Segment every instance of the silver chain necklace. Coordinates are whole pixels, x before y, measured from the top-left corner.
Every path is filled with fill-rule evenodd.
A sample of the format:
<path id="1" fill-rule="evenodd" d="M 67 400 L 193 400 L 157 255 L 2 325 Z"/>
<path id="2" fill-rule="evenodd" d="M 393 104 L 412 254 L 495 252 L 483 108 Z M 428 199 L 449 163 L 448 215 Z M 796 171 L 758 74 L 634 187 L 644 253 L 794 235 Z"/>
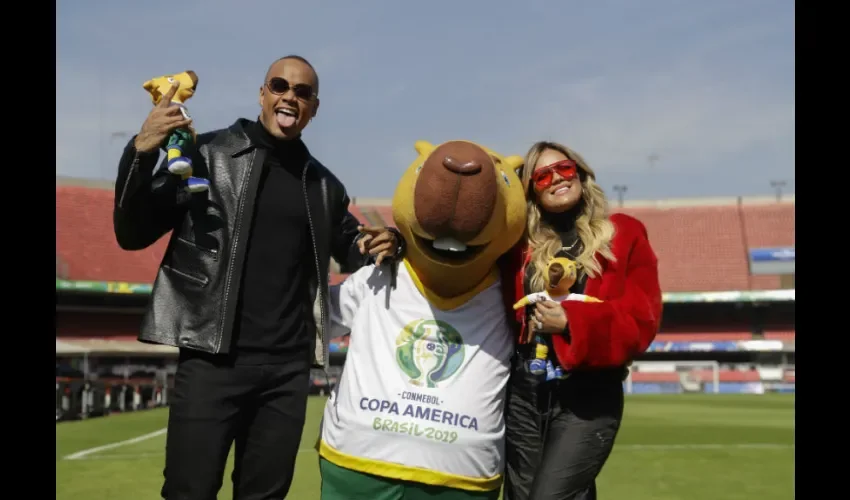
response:
<path id="1" fill-rule="evenodd" d="M 562 246 L 561 249 L 562 251 L 566 251 L 568 252 L 574 248 L 580 241 L 579 237 L 577 236 L 572 244 L 568 246 Z"/>

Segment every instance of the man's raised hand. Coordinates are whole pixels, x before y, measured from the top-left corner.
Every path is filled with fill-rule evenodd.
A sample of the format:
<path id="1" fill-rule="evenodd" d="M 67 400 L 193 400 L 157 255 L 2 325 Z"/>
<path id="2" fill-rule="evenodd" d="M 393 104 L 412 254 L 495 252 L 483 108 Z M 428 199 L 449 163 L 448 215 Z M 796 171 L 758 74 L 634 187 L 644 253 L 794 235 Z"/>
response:
<path id="1" fill-rule="evenodd" d="M 175 81 L 173 85 L 156 106 L 151 110 L 134 142 L 136 150 L 140 152 L 154 152 L 162 146 L 170 134 L 176 129 L 189 126 L 192 122 L 191 118 L 185 118 L 178 106 L 171 106 L 171 101 L 179 87 L 179 82 Z"/>

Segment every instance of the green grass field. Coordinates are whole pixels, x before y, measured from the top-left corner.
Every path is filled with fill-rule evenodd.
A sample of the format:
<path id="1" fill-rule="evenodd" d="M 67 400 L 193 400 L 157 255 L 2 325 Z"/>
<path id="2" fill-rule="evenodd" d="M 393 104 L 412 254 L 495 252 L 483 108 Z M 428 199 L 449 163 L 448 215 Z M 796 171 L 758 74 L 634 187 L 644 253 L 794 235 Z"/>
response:
<path id="1" fill-rule="evenodd" d="M 794 395 L 632 395 L 627 398 L 625 418 L 612 455 L 599 478 L 600 498 L 640 500 L 794 499 Z M 161 486 L 167 410 L 151 410 L 78 422 L 59 423 L 56 427 L 57 500 L 157 500 Z M 317 435 L 324 399 L 316 397 L 311 400 L 293 485 L 288 498 L 299 500 L 317 499 L 319 488 L 317 457 L 312 447 Z M 231 499 L 230 462 L 219 499 Z"/>

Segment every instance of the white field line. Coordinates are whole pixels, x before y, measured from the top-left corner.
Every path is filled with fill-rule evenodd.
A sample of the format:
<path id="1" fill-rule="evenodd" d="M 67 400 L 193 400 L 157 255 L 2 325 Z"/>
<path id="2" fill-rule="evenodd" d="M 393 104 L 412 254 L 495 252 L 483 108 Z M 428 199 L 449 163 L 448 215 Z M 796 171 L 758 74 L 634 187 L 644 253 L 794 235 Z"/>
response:
<path id="1" fill-rule="evenodd" d="M 65 460 L 79 460 L 93 454 L 123 446 L 138 443 L 164 434 L 167 432 L 167 428 L 163 428 L 156 431 L 130 439 L 87 449 L 79 451 L 62 458 Z"/>
<path id="2" fill-rule="evenodd" d="M 614 451 L 653 451 L 700 450 L 730 450 L 734 449 L 747 450 L 790 449 L 795 448 L 795 444 L 767 443 L 747 443 L 717 444 L 704 443 L 700 444 L 615 444 Z M 84 450 L 75 453 L 64 457 L 63 460 L 129 460 L 159 457 L 164 457 L 164 452 L 154 453 L 119 454 L 95 455 L 100 452 L 143 441 L 164 434 L 166 429 L 161 430 L 131 439 Z M 299 454 L 317 452 L 314 448 L 298 449 Z"/>

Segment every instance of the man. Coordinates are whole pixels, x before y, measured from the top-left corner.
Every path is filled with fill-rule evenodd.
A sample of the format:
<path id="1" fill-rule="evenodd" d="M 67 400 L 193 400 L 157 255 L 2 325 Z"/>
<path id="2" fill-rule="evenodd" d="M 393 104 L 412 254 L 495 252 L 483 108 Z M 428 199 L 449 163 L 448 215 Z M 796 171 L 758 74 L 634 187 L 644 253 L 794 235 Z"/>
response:
<path id="1" fill-rule="evenodd" d="M 159 151 L 171 130 L 191 123 L 170 102 L 175 86 L 150 113 L 137 136 L 130 141 L 119 163 L 114 212 L 114 229 L 119 245 L 128 251 L 146 248 L 170 230 L 172 235 L 158 273 L 139 340 L 180 347 L 180 355 L 170 407 L 162 497 L 171 500 L 211 500 L 217 497 L 230 447 L 235 440 L 234 498 L 238 500 L 282 499 L 289 490 L 305 417 L 310 367 L 328 365 L 328 283 L 331 256 L 349 273 L 374 260 L 402 256 L 404 240 L 392 229 L 362 228 L 348 211 L 349 200 L 342 183 L 311 155 L 301 139 L 301 132 L 316 115 L 319 104 L 317 75 L 310 63 L 298 56 L 287 56 L 271 64 L 259 93 L 261 113 L 256 123 L 242 118 L 226 129 L 199 135 L 193 160 L 194 174 L 211 180 L 208 193 L 189 195 L 182 190 L 180 179 L 162 166 L 154 173 Z"/>

